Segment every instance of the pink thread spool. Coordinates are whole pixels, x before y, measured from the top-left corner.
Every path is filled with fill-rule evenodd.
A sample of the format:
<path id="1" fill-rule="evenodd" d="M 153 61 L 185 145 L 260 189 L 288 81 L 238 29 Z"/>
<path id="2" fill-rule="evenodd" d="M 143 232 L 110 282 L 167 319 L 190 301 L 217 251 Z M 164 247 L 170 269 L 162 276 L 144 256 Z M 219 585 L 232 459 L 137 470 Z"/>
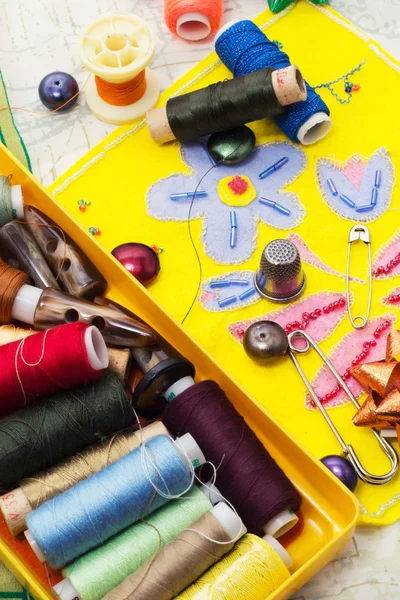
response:
<path id="1" fill-rule="evenodd" d="M 168 29 L 180 38 L 191 41 L 203 40 L 211 34 L 216 32 L 220 28 L 223 12 L 223 0 L 165 0 L 165 19 Z"/>

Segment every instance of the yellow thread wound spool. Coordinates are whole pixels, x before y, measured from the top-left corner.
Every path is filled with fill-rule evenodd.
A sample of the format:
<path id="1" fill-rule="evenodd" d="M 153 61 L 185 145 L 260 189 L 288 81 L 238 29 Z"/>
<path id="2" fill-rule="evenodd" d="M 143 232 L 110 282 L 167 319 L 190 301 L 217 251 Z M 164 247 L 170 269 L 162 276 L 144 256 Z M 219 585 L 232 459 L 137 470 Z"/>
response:
<path id="1" fill-rule="evenodd" d="M 153 36 L 144 20 L 132 14 L 108 14 L 94 20 L 81 34 L 79 45 L 80 58 L 84 66 L 94 75 L 111 84 L 122 84 L 133 79 L 145 70 L 146 84 L 146 90 L 143 96 L 132 104 L 121 106 L 112 105 L 103 100 L 99 95 L 94 76 L 89 81 L 85 90 L 86 101 L 89 108 L 96 117 L 105 122 L 117 125 L 131 123 L 141 117 L 157 103 L 159 95 L 159 85 L 155 74 L 147 67 L 154 55 L 155 45 Z"/>
<path id="2" fill-rule="evenodd" d="M 276 551 L 265 541 L 252 534 L 246 534 L 235 546 L 231 552 L 206 572 L 193 584 L 177 596 L 175 600 L 264 600 L 291 576 L 289 571 Z"/>

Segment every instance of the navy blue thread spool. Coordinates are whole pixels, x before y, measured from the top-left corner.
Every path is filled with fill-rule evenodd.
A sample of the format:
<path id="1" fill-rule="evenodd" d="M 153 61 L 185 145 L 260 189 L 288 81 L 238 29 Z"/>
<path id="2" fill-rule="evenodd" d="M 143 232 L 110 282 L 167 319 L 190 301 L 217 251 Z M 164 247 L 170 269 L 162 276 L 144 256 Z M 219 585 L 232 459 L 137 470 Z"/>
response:
<path id="1" fill-rule="evenodd" d="M 291 64 L 288 55 L 281 51 L 251 20 L 243 20 L 231 24 L 221 30 L 216 41 L 215 49 L 220 59 L 235 76 L 240 76 L 271 66 L 278 70 Z M 330 128 L 331 124 L 329 108 L 311 86 L 305 82 L 307 90 L 307 100 L 286 107 L 286 113 L 272 117 L 277 126 L 293 141 L 299 141 L 305 145 L 312 144 L 326 135 Z"/>
<path id="2" fill-rule="evenodd" d="M 65 492 L 47 502 L 29 515 L 27 519 L 28 530 L 24 534 L 41 562 L 47 561 L 53 568 L 60 568 L 91 549 L 100 545 L 123 529 L 162 506 L 171 498 L 180 496 L 188 490 L 193 481 L 193 466 L 199 466 L 206 461 L 201 451 L 191 436 L 180 438 L 174 442 L 166 436 L 161 435 L 152 439 L 102 470 L 77 484 Z"/>

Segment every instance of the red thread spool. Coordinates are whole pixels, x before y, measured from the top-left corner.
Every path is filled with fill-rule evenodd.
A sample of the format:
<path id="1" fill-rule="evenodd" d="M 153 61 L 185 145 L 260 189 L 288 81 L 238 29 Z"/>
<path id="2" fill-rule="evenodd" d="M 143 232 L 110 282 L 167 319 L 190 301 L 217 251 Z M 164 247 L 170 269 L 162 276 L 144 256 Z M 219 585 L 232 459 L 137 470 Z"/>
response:
<path id="1" fill-rule="evenodd" d="M 41 398 L 55 393 L 91 383 L 99 379 L 108 363 L 107 349 L 100 333 L 96 328 L 80 322 L 60 326 L 45 332 L 37 333 L 26 338 L 0 347 L 0 417 L 3 417 Z"/>
<path id="2" fill-rule="evenodd" d="M 194 41 L 205 39 L 209 35 L 216 32 L 220 27 L 223 14 L 223 0 L 165 0 L 165 19 L 167 26 L 171 32 L 180 37 L 187 40 Z"/>

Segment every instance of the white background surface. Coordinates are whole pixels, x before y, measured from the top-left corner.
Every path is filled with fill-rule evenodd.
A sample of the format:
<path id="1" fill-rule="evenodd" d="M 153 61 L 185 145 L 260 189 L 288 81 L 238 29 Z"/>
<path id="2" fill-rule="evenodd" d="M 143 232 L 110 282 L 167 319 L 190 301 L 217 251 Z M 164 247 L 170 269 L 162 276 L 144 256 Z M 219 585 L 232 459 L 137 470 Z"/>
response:
<path id="1" fill-rule="evenodd" d="M 77 37 L 81 27 L 100 14 L 107 12 L 133 12 L 147 20 L 156 36 L 157 53 L 152 65 L 163 89 L 182 75 L 213 48 L 213 42 L 190 44 L 176 39 L 168 32 L 163 19 L 163 0 L 0 0 L 0 62 L 11 105 L 27 107 L 33 110 L 43 110 L 37 95 L 38 82 L 49 72 L 59 69 L 72 73 L 81 85 L 87 77 L 87 72 L 82 70 L 78 55 Z M 357 534 L 345 552 L 316 576 L 308 585 L 295 595 L 295 600 L 378 600 L 400 598 L 400 524 L 380 529 L 359 528 Z M 69 113 L 42 117 L 15 111 L 14 118 L 31 157 L 34 173 L 45 185 L 49 185 L 93 146 L 104 138 L 114 128 L 98 121 L 85 106 L 84 99 L 80 98 L 78 107 Z M 378 40 L 387 50 L 400 60 L 400 0 L 331 0 L 331 5 L 354 23 Z M 252 18 L 267 7 L 267 0 L 225 0 L 224 22 L 234 18 Z M 386 85 L 378 80 L 377 85 Z"/>

